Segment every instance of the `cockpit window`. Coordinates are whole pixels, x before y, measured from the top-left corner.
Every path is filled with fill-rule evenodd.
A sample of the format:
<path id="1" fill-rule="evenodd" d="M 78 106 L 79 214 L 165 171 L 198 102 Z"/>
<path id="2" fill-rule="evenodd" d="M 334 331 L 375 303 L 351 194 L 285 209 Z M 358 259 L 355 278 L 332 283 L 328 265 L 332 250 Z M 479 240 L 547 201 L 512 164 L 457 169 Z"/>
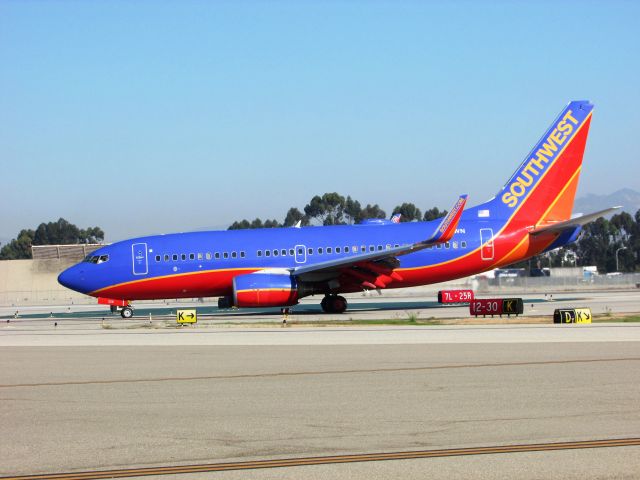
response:
<path id="1" fill-rule="evenodd" d="M 82 261 L 89 263 L 98 264 L 106 262 L 109 260 L 109 255 L 102 255 L 96 256 L 98 255 L 89 255 Z"/>

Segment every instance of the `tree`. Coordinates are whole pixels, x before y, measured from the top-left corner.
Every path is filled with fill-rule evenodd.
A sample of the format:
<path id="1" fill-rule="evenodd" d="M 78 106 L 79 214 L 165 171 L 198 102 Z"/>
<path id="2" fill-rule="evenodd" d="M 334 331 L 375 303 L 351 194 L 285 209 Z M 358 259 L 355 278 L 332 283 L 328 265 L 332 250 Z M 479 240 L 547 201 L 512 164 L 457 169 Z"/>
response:
<path id="1" fill-rule="evenodd" d="M 263 225 L 263 228 L 276 228 L 281 227 L 281 224 L 274 219 L 270 220 L 266 219 Z"/>
<path id="2" fill-rule="evenodd" d="M 348 196 L 345 202 L 344 213 L 347 218 L 349 224 L 358 223 L 362 220 L 362 208 L 360 202 L 351 198 L 352 197 Z"/>
<path id="3" fill-rule="evenodd" d="M 282 226 L 274 219 L 270 220 L 266 219 L 264 223 L 259 217 L 250 222 L 248 220 L 244 219 L 240 221 L 234 221 L 228 228 L 228 230 L 255 229 L 264 228 L 273 228 Z"/>
<path id="4" fill-rule="evenodd" d="M 383 219 L 387 217 L 385 211 L 380 208 L 378 204 L 370 205 L 372 204 L 368 204 L 365 208 L 361 210 L 360 215 L 358 219 L 358 223 L 366 219 L 376 219 L 374 218 Z"/>
<path id="5" fill-rule="evenodd" d="M 403 203 L 403 204 L 394 208 L 392 215 L 399 213 L 401 214 L 400 222 L 404 222 L 419 221 L 422 219 L 422 214 L 419 208 L 418 208 L 412 203 Z"/>
<path id="6" fill-rule="evenodd" d="M 21 230 L 17 237 L 0 250 L 0 259 L 25 259 L 32 258 L 31 249 L 31 245 L 81 244 L 92 243 L 101 243 L 104 239 L 104 233 L 102 229 L 98 227 L 90 227 L 86 229 L 81 229 L 60 217 L 56 222 L 42 223 L 35 230 Z"/>
<path id="7" fill-rule="evenodd" d="M 440 211 L 437 207 L 434 207 L 430 209 L 425 211 L 423 219 L 425 221 L 430 221 L 443 217 L 447 215 L 447 210 Z"/>
<path id="8" fill-rule="evenodd" d="M 300 221 L 302 226 L 305 226 L 309 224 L 309 219 L 301 212 L 297 208 L 293 207 L 288 210 L 283 225 L 285 227 L 291 227 L 295 225 Z"/>
<path id="9" fill-rule="evenodd" d="M 336 192 L 326 193 L 321 197 L 317 195 L 313 197 L 309 203 L 304 207 L 305 215 L 311 219 L 315 219 L 324 225 L 336 225 L 345 224 L 343 219 L 346 202 L 345 198 Z"/>
<path id="10" fill-rule="evenodd" d="M 238 221 L 234 221 L 228 228 L 228 230 L 232 230 L 247 229 L 251 228 L 251 224 L 245 219 L 244 219 L 239 222 Z"/>
<path id="11" fill-rule="evenodd" d="M 28 259 L 32 258 L 31 248 L 35 234 L 34 230 L 25 230 L 21 230 L 16 239 L 14 239 L 0 249 L 0 260 Z"/>

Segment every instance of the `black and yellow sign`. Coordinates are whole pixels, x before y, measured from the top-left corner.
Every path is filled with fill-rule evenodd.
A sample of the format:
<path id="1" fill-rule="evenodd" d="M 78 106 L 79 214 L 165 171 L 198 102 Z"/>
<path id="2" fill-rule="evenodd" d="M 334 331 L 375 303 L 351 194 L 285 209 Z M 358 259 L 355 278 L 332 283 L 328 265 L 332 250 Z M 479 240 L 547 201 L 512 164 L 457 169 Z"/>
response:
<path id="1" fill-rule="evenodd" d="M 183 324 L 188 323 L 197 323 L 197 311 L 194 309 L 189 309 L 187 310 L 177 310 L 177 323 Z"/>
<path id="2" fill-rule="evenodd" d="M 554 323 L 591 323 L 592 319 L 592 315 L 589 308 L 578 308 L 574 309 L 556 309 L 554 312 Z"/>
<path id="3" fill-rule="evenodd" d="M 503 306 L 502 313 L 507 315 L 513 314 L 518 315 L 523 314 L 523 302 L 522 298 L 504 298 L 503 301 Z"/>

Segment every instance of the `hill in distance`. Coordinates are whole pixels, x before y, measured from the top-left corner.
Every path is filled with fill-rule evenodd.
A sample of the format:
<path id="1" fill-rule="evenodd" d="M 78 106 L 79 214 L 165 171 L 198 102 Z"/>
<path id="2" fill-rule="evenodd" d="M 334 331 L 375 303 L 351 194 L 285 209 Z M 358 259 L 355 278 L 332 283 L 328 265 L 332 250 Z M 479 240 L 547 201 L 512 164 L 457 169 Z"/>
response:
<path id="1" fill-rule="evenodd" d="M 586 214 L 615 206 L 622 206 L 624 211 L 634 216 L 640 208 L 640 192 L 628 188 L 624 188 L 607 195 L 603 195 L 589 194 L 583 197 L 576 198 L 574 205 L 573 212 Z"/>

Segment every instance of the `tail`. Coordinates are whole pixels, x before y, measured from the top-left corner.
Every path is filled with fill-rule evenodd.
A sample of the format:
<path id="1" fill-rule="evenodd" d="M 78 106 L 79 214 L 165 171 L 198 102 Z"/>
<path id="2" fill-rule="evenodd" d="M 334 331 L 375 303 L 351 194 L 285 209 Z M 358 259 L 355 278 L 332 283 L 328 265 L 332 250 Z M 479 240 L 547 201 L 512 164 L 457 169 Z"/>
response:
<path id="1" fill-rule="evenodd" d="M 560 114 L 501 190 L 487 205 L 491 210 L 491 215 L 525 222 L 536 226 L 568 220 L 571 216 L 590 124 L 593 105 L 587 101 L 572 101 Z"/>

